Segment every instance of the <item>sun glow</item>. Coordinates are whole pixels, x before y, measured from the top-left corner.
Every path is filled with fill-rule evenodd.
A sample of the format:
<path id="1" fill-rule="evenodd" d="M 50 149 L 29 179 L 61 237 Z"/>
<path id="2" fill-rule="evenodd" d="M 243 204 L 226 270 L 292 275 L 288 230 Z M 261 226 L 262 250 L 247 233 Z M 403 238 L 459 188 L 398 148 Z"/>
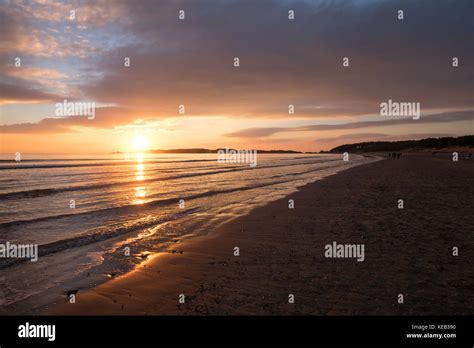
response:
<path id="1" fill-rule="evenodd" d="M 136 134 L 132 139 L 131 142 L 132 148 L 133 150 L 138 152 L 143 151 L 148 149 L 149 144 L 148 140 L 145 136 L 140 134 Z"/>

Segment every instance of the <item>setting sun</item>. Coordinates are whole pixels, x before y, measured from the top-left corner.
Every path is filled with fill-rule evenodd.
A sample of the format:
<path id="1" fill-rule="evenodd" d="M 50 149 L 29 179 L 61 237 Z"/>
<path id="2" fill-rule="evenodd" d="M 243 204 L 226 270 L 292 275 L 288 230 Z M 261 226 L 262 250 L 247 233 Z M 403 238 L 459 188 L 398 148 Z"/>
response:
<path id="1" fill-rule="evenodd" d="M 154 342 L 191 344 L 229 342 L 291 343 L 409 345 L 428 343 L 456 346 L 474 342 L 474 277 L 474 218 L 474 61 L 473 28 L 474 0 L 271 0 L 267 1 L 179 0 L 0 0 L 0 281 L 0 348 L 5 345 L 133 344 L 139 346 Z M 189 322 L 185 335 L 176 320 Z"/>
<path id="2" fill-rule="evenodd" d="M 131 142 L 133 150 L 138 151 L 143 151 L 148 149 L 148 147 L 149 143 L 147 138 L 143 135 L 138 134 L 133 137 Z"/>

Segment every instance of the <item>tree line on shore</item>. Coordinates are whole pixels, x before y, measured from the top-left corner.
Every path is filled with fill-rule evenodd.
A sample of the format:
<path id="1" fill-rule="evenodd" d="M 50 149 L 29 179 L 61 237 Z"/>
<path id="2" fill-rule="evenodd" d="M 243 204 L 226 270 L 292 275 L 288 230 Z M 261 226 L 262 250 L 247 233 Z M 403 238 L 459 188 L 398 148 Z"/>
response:
<path id="1" fill-rule="evenodd" d="M 327 152 L 332 153 L 340 153 L 347 152 L 351 153 L 358 152 L 372 152 L 395 151 L 399 151 L 411 149 L 417 150 L 418 149 L 427 149 L 425 148 L 441 149 L 451 147 L 474 147 L 474 135 L 467 135 L 469 136 L 451 137 L 429 138 L 418 140 L 390 141 L 382 141 L 364 142 L 352 144 L 347 144 L 338 146 Z"/>

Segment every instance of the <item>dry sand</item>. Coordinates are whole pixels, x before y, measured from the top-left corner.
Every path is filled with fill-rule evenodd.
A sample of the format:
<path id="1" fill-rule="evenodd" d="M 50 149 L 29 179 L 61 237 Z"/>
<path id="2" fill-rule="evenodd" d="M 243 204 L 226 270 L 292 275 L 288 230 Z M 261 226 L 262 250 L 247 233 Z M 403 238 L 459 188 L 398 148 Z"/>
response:
<path id="1" fill-rule="evenodd" d="M 296 314 L 333 315 L 358 314 L 474 314 L 474 228 L 472 210 L 473 204 L 474 160 L 457 162 L 426 156 L 403 156 L 398 160 L 386 160 L 356 167 L 306 186 L 291 196 L 254 210 L 249 215 L 237 219 L 203 237 L 176 244 L 173 251 L 160 254 L 145 262 L 132 272 L 87 291 L 79 291 L 75 304 L 63 303 L 50 310 L 50 314 L 155 314 L 239 315 Z M 333 259 L 324 257 L 324 246 L 334 241 L 341 243 L 365 243 L 365 262 L 358 262 L 354 259 Z M 185 294 L 185 304 L 178 304 L 178 294 Z M 459 247 L 459 257 L 452 256 L 453 245 Z M 295 200 L 295 209 L 288 209 L 288 199 Z M 295 294 L 295 304 L 288 303 L 288 294 Z M 398 199 L 404 199 L 404 209 L 397 209 Z M 398 294 L 404 294 L 404 304 L 397 303 Z M 240 248 L 240 256 L 233 255 L 235 245 Z"/>

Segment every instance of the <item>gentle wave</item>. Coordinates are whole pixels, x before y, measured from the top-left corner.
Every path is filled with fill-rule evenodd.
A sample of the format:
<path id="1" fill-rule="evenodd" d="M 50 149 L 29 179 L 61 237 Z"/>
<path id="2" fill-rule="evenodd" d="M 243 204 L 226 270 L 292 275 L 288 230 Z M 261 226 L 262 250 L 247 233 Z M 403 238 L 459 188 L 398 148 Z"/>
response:
<path id="1" fill-rule="evenodd" d="M 6 199 L 33 198 L 55 194 L 63 192 L 76 191 L 80 191 L 98 189 L 122 185 L 133 184 L 136 181 L 132 181 L 125 181 L 92 185 L 72 186 L 55 188 L 37 189 L 22 191 L 17 191 L 0 194 L 0 199 Z M 147 183 L 165 180 L 169 180 L 211 175 L 242 171 L 264 169 L 283 167 L 296 166 L 302 165 L 300 162 L 295 164 L 287 164 L 268 166 L 239 168 L 235 168 L 226 170 L 219 170 L 207 172 L 184 174 L 158 178 L 146 179 L 142 180 L 141 183 Z M 322 162 L 331 162 L 327 160 Z M 311 163 L 318 163 L 316 161 Z"/>
<path id="2" fill-rule="evenodd" d="M 38 256 L 41 257 L 62 251 L 71 248 L 75 248 L 88 245 L 131 233 L 138 230 L 161 224 L 166 222 L 175 220 L 182 216 L 193 212 L 197 209 L 189 209 L 182 212 L 160 219 L 150 219 L 147 221 L 135 221 L 133 224 L 126 226 L 104 228 L 93 233 L 60 240 L 38 246 Z M 27 259 L 12 258 L 8 259 L 0 259 L 0 269 L 6 268 L 29 260 Z"/>
<path id="3" fill-rule="evenodd" d="M 65 168 L 93 167 L 103 167 L 121 165 L 136 165 L 137 162 L 133 160 L 127 161 L 119 161 L 104 163 L 90 163 L 68 164 L 62 164 L 40 165 L 20 165 L 0 166 L 0 170 L 10 170 L 33 169 L 42 169 Z M 168 161 L 144 161 L 140 163 L 146 164 L 177 163 L 184 163 L 207 162 L 216 162 L 216 160 L 211 160 L 204 159 L 200 160 Z M 11 161 L 12 164 L 16 161 Z"/>
<path id="4" fill-rule="evenodd" d="M 176 203 L 179 199 L 178 197 L 166 199 L 150 201 L 142 204 L 131 204 L 97 210 L 68 214 L 63 214 L 31 219 L 19 220 L 3 223 L 0 224 L 0 228 L 4 228 L 26 224 L 59 219 L 68 217 L 72 217 L 88 215 L 95 215 L 111 213 L 115 214 L 122 213 L 131 213 L 141 211 L 149 208 L 153 208 L 169 204 Z M 285 179 L 284 181 L 274 182 L 244 187 L 239 187 L 223 190 L 216 190 L 208 191 L 193 195 L 185 196 L 188 200 L 208 197 L 220 194 L 224 194 L 261 188 L 275 185 L 287 182 Z M 319 171 L 327 168 L 327 167 L 315 169 L 305 173 Z"/>

